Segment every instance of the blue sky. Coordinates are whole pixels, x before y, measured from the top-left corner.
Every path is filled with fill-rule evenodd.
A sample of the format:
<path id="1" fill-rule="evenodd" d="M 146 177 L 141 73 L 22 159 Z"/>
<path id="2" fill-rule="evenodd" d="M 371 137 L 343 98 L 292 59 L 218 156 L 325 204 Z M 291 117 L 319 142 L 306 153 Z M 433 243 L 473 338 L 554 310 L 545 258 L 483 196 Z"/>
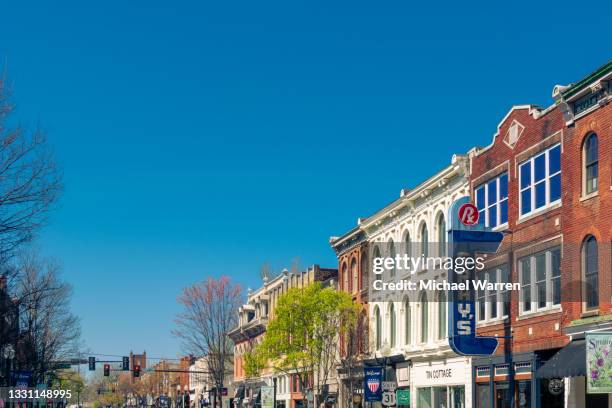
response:
<path id="1" fill-rule="evenodd" d="M 398 196 L 400 189 L 413 186 L 450 162 L 452 153 L 464 153 L 473 146 L 489 144 L 499 121 L 513 104 L 551 104 L 552 86 L 578 80 L 611 58 L 609 27 L 612 11 L 610 4 L 553 3 L 437 2 L 237 2 L 60 2 L 13 2 L 1 5 L 0 58 L 13 84 L 18 121 L 45 129 L 65 175 L 65 194 L 37 243 L 45 253 L 62 261 L 64 277 L 74 285 L 74 310 L 82 319 L 84 341 L 93 352 L 119 355 L 145 349 L 151 356 L 175 356 L 181 348 L 170 332 L 179 289 L 208 275 L 230 274 L 245 287 L 258 285 L 260 267 L 267 260 L 278 270 L 299 256 L 302 267 L 314 263 L 336 265 L 327 239 L 351 229 L 359 216 L 366 216 Z"/>

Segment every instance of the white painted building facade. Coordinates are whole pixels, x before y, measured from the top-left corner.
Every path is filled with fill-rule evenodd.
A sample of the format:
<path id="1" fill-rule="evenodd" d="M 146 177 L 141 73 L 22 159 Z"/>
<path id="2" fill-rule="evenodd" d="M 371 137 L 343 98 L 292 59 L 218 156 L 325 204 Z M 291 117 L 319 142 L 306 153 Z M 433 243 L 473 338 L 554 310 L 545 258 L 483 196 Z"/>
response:
<path id="1" fill-rule="evenodd" d="M 447 278 L 445 270 L 430 269 L 421 267 L 413 274 L 404 270 L 387 270 L 380 275 L 370 272 L 369 284 L 370 350 L 374 363 L 393 361 L 395 379 L 399 389 L 410 389 L 411 407 L 471 407 L 471 359 L 454 353 L 449 346 L 446 293 L 414 290 L 396 291 L 393 295 L 373 296 L 373 281 L 377 279 L 387 282 L 402 280 L 416 281 L 432 279 L 438 280 Z M 454 156 L 450 165 L 412 190 L 402 190 L 400 198 L 360 223 L 360 227 L 367 233 L 370 249 L 370 258 L 394 256 L 403 252 L 411 257 L 427 256 L 436 257 L 445 255 L 446 245 L 448 209 L 453 201 L 469 194 L 468 174 L 469 162 L 465 156 Z"/>

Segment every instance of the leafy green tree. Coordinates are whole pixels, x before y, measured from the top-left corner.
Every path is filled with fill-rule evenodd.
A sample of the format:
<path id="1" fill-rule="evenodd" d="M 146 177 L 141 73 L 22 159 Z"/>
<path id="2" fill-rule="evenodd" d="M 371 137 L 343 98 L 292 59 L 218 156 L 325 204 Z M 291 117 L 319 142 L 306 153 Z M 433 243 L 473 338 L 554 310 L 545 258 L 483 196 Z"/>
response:
<path id="1" fill-rule="evenodd" d="M 314 400 L 318 401 L 324 387 L 335 370 L 339 355 L 340 336 L 349 333 L 357 320 L 359 308 L 352 300 L 349 294 L 330 288 L 325 288 L 317 282 L 303 288 L 291 288 L 279 298 L 273 317 L 268 326 L 262 342 L 246 355 L 245 360 L 247 375 L 254 376 L 266 367 L 271 367 L 274 371 L 297 376 L 302 390 L 312 389 Z"/>

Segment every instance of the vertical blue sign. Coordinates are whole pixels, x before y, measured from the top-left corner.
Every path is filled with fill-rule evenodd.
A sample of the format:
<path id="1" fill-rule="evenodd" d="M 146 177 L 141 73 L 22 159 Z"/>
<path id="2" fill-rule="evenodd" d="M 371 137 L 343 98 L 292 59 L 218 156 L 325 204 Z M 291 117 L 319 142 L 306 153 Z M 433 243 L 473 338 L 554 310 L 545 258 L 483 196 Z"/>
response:
<path id="1" fill-rule="evenodd" d="M 461 355 L 490 355 L 494 353 L 498 343 L 497 337 L 476 337 L 476 319 L 475 294 L 471 280 L 475 279 L 473 272 L 465 272 L 465 276 L 458 274 L 454 271 L 450 271 L 449 278 L 450 282 L 467 281 L 468 290 L 462 292 L 450 291 L 449 296 L 449 339 L 450 347 L 457 353 Z M 496 253 L 503 238 L 503 233 L 490 231 L 481 224 L 471 226 L 463 225 L 459 219 L 459 207 L 469 202 L 469 197 L 461 197 L 449 207 L 448 240 L 450 247 L 450 252 L 453 257 L 475 257 L 477 253 Z"/>
<path id="2" fill-rule="evenodd" d="M 370 402 L 382 401 L 382 388 L 381 384 L 382 380 L 382 367 L 364 367 L 364 400 Z"/>

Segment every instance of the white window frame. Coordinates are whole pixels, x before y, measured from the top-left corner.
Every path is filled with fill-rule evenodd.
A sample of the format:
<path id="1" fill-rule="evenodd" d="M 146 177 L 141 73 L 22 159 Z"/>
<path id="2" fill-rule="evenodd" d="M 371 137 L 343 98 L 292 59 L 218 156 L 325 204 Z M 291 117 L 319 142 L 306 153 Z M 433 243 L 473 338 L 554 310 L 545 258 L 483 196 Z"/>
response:
<path id="1" fill-rule="evenodd" d="M 520 163 L 518 167 L 518 176 L 519 180 L 518 187 L 519 191 L 518 195 L 519 201 L 519 220 L 540 212 L 545 210 L 561 202 L 561 196 L 557 199 L 551 202 L 550 199 L 550 182 L 551 178 L 557 175 L 560 175 L 562 166 L 558 166 L 560 170 L 550 175 L 550 167 L 549 154 L 551 150 L 557 147 L 561 149 L 559 154 L 563 154 L 560 142 L 556 144 Z M 536 197 L 535 192 L 536 183 L 535 182 L 535 159 L 545 154 L 545 175 L 543 180 L 538 183 L 545 183 L 545 203 L 543 206 L 536 209 L 535 204 Z M 522 175 L 521 168 L 528 163 L 530 163 L 530 175 L 531 183 L 526 187 L 522 189 Z M 522 193 L 530 189 L 530 211 L 526 213 L 522 213 Z"/>
<path id="2" fill-rule="evenodd" d="M 505 291 L 500 289 L 495 291 L 497 295 L 497 304 L 498 316 L 494 318 L 491 317 L 491 302 L 487 300 L 490 292 L 489 290 L 484 290 L 485 308 L 485 319 L 480 319 L 480 302 L 478 299 L 476 305 L 477 317 L 476 324 L 486 324 L 492 322 L 497 322 L 508 318 L 508 314 L 501 314 L 503 311 L 503 294 Z M 492 272 L 495 272 L 496 276 L 496 283 L 502 282 L 502 274 L 504 266 L 507 270 L 508 269 L 508 265 L 504 264 L 499 266 L 479 273 L 488 275 Z M 510 274 L 508 270 L 507 274 L 508 280 L 510 280 Z"/>
<path id="3" fill-rule="evenodd" d="M 518 264 L 519 281 L 522 289 L 523 283 L 523 264 L 522 260 L 528 257 L 530 265 L 530 282 L 531 308 L 528 312 L 524 310 L 523 291 L 521 290 L 519 298 L 519 315 L 528 315 L 540 312 L 561 309 L 561 301 L 557 304 L 553 304 L 553 288 L 552 265 L 552 254 L 554 250 L 558 249 L 561 256 L 561 246 L 556 246 L 545 250 L 524 256 L 517 260 Z M 546 301 L 544 307 L 538 307 L 536 278 L 537 274 L 536 267 L 536 257 L 541 254 L 545 254 L 545 263 Z M 559 275 L 556 279 L 561 279 L 561 270 Z M 561 261 L 558 267 L 561 268 Z"/>
<path id="4" fill-rule="evenodd" d="M 489 209 L 496 206 L 496 226 L 490 228 L 496 229 L 508 226 L 508 220 L 502 224 L 501 221 L 501 203 L 505 201 L 508 202 L 509 188 L 508 184 L 506 190 L 507 194 L 505 198 L 500 199 L 500 193 L 501 177 L 505 175 L 508 183 L 509 184 L 508 172 L 503 172 L 497 176 L 484 182 L 474 189 L 475 199 L 476 205 L 477 203 L 478 190 L 482 189 L 483 191 L 484 209 L 478 209 L 480 216 L 484 217 L 485 223 L 485 227 L 490 227 L 489 222 Z M 488 204 L 488 184 L 494 180 L 496 183 L 496 194 L 497 200 L 491 205 Z M 509 217 L 509 205 L 508 207 L 508 219 Z"/>

